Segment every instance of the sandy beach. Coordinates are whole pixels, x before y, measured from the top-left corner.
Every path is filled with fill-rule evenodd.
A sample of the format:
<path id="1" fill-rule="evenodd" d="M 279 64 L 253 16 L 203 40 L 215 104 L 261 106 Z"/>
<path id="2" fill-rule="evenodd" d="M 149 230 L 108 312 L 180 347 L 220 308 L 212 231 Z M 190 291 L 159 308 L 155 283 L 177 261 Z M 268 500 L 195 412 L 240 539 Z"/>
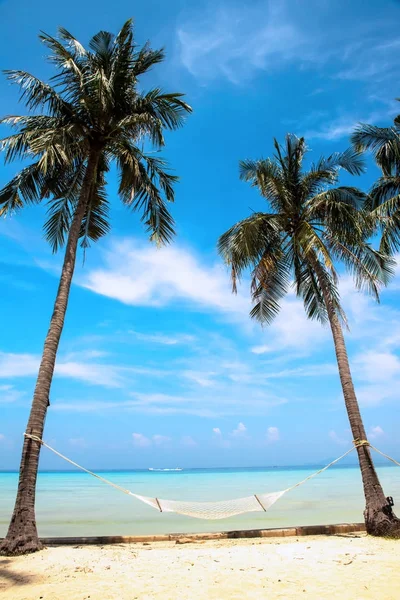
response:
<path id="1" fill-rule="evenodd" d="M 328 536 L 210 541 L 202 541 L 180 544 L 169 542 L 126 544 L 103 546 L 50 547 L 39 553 L 15 558 L 0 557 L 0 596 L 6 600 L 135 600 L 159 599 L 168 600 L 204 600 L 272 598 L 299 598 L 355 600 L 398 600 L 400 585 L 399 559 L 400 541 L 371 538 L 361 533 Z"/>

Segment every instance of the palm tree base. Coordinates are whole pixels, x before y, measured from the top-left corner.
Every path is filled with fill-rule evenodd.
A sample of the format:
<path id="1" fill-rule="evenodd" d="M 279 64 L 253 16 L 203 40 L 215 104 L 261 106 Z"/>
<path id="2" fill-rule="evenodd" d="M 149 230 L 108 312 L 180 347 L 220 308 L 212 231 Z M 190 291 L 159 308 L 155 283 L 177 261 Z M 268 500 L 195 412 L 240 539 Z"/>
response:
<path id="1" fill-rule="evenodd" d="M 13 517 L 11 521 L 7 535 L 0 545 L 0 555 L 7 556 L 16 556 L 35 552 L 43 549 L 43 545 L 40 541 L 38 536 L 34 514 L 30 509 L 15 509 Z"/>
<path id="2" fill-rule="evenodd" d="M 5 538 L 0 546 L 0 555 L 5 556 L 15 556 L 27 554 L 36 552 L 41 550 L 45 547 L 43 545 L 37 537 L 19 536 L 15 538 Z"/>
<path id="3" fill-rule="evenodd" d="M 396 539 L 400 539 L 400 520 L 392 511 L 390 506 L 375 508 L 367 507 L 364 512 L 364 516 L 367 533 L 377 537 L 384 537 Z"/>

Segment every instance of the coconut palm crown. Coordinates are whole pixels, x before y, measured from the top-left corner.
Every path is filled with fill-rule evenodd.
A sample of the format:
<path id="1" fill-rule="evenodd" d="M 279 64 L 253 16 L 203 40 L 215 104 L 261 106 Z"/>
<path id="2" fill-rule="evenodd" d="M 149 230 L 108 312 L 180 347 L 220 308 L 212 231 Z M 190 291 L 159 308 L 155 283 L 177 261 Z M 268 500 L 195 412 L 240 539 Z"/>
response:
<path id="1" fill-rule="evenodd" d="M 141 149 L 141 140 L 146 138 L 158 149 L 164 145 L 164 129 L 172 130 L 182 126 L 185 114 L 192 111 L 180 93 L 165 93 L 157 87 L 143 93 L 138 86 L 139 77 L 164 60 L 164 50 L 152 50 L 148 45 L 138 49 L 134 41 L 132 23 L 129 19 L 117 35 L 102 31 L 90 39 L 88 51 L 65 29 L 59 27 L 59 40 L 43 33 L 39 38 L 52 51 L 49 59 L 56 69 L 48 84 L 23 71 L 6 71 L 7 78 L 21 87 L 21 99 L 33 114 L 26 116 L 7 116 L 0 121 L 18 130 L 0 142 L 7 162 L 17 159 L 32 161 L 0 193 L 0 215 L 10 213 L 26 204 L 36 203 L 48 198 L 48 219 L 45 224 L 45 234 L 55 251 L 63 244 L 76 210 L 85 173 L 91 158 L 96 174 L 91 183 L 80 232 L 81 243 L 84 247 L 106 234 L 109 229 L 109 203 L 106 192 L 106 179 L 111 163 L 115 162 L 119 175 L 118 194 L 123 203 L 134 210 L 139 211 L 152 239 L 160 243 L 169 242 L 174 232 L 173 221 L 166 204 L 174 200 L 174 184 L 178 178 L 169 172 L 163 159 Z"/>
<path id="2" fill-rule="evenodd" d="M 400 115 L 395 118 L 392 127 L 379 127 L 369 124 L 361 124 L 357 126 L 351 137 L 352 144 L 358 152 L 371 151 L 377 165 L 383 173 L 372 186 L 366 206 L 369 210 L 373 222 L 381 234 L 380 248 L 384 253 L 391 254 L 400 251 Z"/>

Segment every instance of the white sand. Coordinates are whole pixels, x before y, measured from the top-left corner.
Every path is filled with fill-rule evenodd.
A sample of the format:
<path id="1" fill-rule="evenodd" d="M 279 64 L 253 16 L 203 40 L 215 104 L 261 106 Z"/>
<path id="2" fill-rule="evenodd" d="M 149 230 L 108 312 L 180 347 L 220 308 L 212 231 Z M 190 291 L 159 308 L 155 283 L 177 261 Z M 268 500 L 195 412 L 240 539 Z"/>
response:
<path id="1" fill-rule="evenodd" d="M 398 600 L 400 596 L 400 541 L 371 538 L 363 534 L 349 534 L 340 536 L 230 540 L 198 542 L 181 545 L 170 542 L 162 543 L 103 546 L 53 547 L 32 555 L 14 558 L 0 557 L 0 597 L 5 600 L 129 600 L 161 599 L 166 600 L 206 600 L 272 598 L 296 599 L 301 598 L 355 600 Z"/>

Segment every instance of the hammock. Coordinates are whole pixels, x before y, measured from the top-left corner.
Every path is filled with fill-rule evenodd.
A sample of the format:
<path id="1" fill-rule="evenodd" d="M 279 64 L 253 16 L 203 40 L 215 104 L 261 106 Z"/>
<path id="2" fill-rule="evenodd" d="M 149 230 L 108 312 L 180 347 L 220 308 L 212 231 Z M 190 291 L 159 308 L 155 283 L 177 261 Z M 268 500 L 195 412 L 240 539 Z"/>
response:
<path id="1" fill-rule="evenodd" d="M 152 498 L 130 493 L 135 497 L 145 503 L 162 512 L 173 512 L 200 519 L 214 520 L 226 518 L 244 513 L 255 512 L 264 512 L 274 504 L 287 490 L 266 494 L 262 494 L 241 498 L 229 500 L 213 502 L 190 502 Z"/>
<path id="2" fill-rule="evenodd" d="M 153 498 L 136 494 L 116 484 L 85 468 L 63 455 L 36 436 L 24 433 L 24 436 L 37 442 L 46 447 L 54 453 L 74 466 L 124 493 L 134 497 L 162 513 L 171 512 L 201 519 L 214 520 L 226 518 L 245 513 L 254 512 L 266 512 L 283 494 L 294 489 L 327 469 L 341 460 L 360 445 L 367 445 L 400 467 L 400 463 L 371 445 L 367 440 L 354 440 L 354 446 L 338 458 L 294 485 L 284 490 L 270 493 L 256 494 L 247 497 L 213 502 L 182 501 Z"/>

